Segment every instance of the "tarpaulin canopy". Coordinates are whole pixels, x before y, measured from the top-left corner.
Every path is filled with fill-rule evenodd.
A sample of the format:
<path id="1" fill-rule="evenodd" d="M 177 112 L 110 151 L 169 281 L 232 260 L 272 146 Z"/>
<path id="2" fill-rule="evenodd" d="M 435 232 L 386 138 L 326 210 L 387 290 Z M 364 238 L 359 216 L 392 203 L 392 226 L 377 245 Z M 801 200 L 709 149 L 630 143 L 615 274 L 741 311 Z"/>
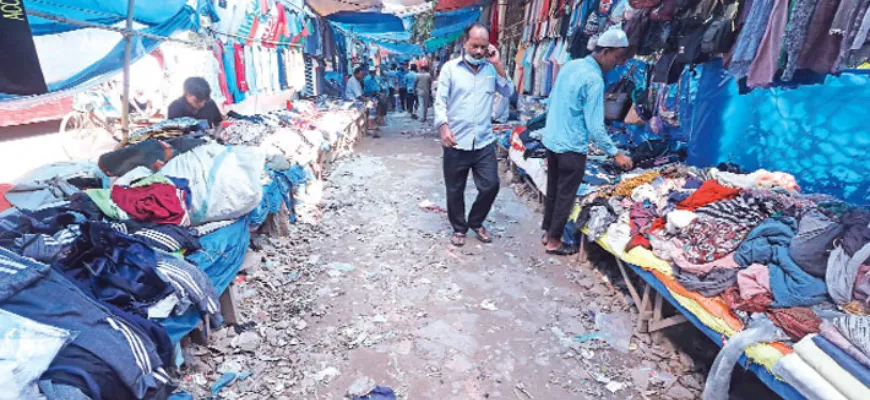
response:
<path id="1" fill-rule="evenodd" d="M 322 16 L 328 16 L 343 11 L 357 11 L 381 7 L 381 0 L 306 0 L 307 5 L 318 14 Z"/>
<path id="2" fill-rule="evenodd" d="M 68 19 L 88 22 L 103 25 L 113 25 L 126 19 L 128 0 L 26 0 L 27 10 L 64 17 Z M 163 0 L 159 1 L 139 1 L 134 3 L 134 22 L 148 26 L 154 26 L 164 24 L 177 15 L 186 4 L 188 0 Z M 55 34 L 83 28 L 84 27 L 54 21 L 35 16 L 29 15 L 28 19 L 33 35 L 40 35 Z"/>
<path id="3" fill-rule="evenodd" d="M 402 43 L 374 40 L 369 40 L 369 43 L 373 44 L 391 53 L 412 56 L 421 56 L 425 55 L 425 51 L 420 45 L 408 43 Z"/>
<path id="4" fill-rule="evenodd" d="M 327 17 L 327 20 L 335 26 L 349 33 L 362 34 L 377 34 L 393 32 L 406 32 L 402 19 L 392 14 L 365 12 L 340 12 Z"/>
<path id="5" fill-rule="evenodd" d="M 455 32 L 455 33 L 444 36 L 432 38 L 426 41 L 424 45 L 426 52 L 433 52 L 440 49 L 449 44 L 452 43 L 461 38 L 463 32 Z"/>
<path id="6" fill-rule="evenodd" d="M 467 27 L 477 21 L 480 17 L 481 11 L 479 7 L 471 7 L 473 8 L 464 9 L 451 12 L 440 13 L 436 13 L 435 20 L 435 27 L 430 34 L 433 37 L 440 37 L 463 31 Z"/>
<path id="7" fill-rule="evenodd" d="M 124 50 L 124 39 L 122 34 L 112 30 L 123 26 L 120 20 L 125 19 L 127 0 L 65 0 L 62 5 L 60 0 L 33 0 L 27 2 L 27 19 L 33 31 L 43 33 L 32 38 L 37 57 L 31 59 L 21 58 L 0 64 L 0 100 L 5 101 L 18 99 L 20 95 L 33 95 L 64 90 L 73 88 L 91 80 L 116 73 L 123 68 Z M 177 31 L 194 29 L 199 21 L 195 9 L 182 0 L 170 0 L 158 3 L 139 1 L 134 9 L 134 20 L 133 30 L 138 33 L 154 35 L 159 38 L 131 35 L 132 52 L 131 59 L 135 60 L 153 50 L 165 38 Z M 14 71 L 23 69 L 41 70 L 40 78 L 45 85 L 41 91 L 25 91 L 8 84 L 9 78 L 16 76 Z M 60 23 L 51 18 L 66 19 Z M 30 13 L 45 15 L 44 19 Z"/>

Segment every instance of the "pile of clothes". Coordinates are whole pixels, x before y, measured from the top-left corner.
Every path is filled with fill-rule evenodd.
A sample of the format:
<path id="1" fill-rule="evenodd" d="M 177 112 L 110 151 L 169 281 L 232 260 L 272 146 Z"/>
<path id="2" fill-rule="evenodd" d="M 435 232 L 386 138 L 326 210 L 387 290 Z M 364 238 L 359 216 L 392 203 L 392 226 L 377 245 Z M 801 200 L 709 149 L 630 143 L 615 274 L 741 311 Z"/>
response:
<path id="1" fill-rule="evenodd" d="M 770 320 L 779 334 L 766 335 L 762 343 L 778 341 L 779 354 L 768 352 L 756 359 L 809 398 L 870 398 L 870 271 L 870 210 L 856 207 L 827 196 L 802 194 L 793 176 L 785 173 L 760 170 L 746 174 L 733 172 L 733 167 L 701 169 L 674 163 L 665 167 L 628 172 L 615 184 L 598 186 L 580 200 L 566 236 L 575 241 L 580 231 L 626 261 L 652 271 L 685 307 L 708 317 L 709 324 L 727 336 L 733 336 L 760 320 Z M 843 397 L 828 397 L 823 389 L 831 386 Z M 861 382 L 857 387 L 846 383 Z"/>
<path id="2" fill-rule="evenodd" d="M 324 152 L 343 141 L 353 142 L 359 132 L 338 128 L 335 121 L 351 124 L 360 113 L 339 103 L 299 102 L 296 109 L 262 116 L 239 116 L 229 121 L 224 137 L 216 139 L 202 130 L 199 121 L 187 119 L 170 120 L 135 134 L 136 140 L 126 147 L 101 155 L 98 163 L 74 162 L 51 164 L 31 172 L 14 184 L 6 186 L 0 206 L 0 360 L 0 383 L 9 398 L 88 399 L 166 398 L 174 391 L 180 340 L 201 323 L 216 329 L 222 322 L 219 297 L 238 272 L 248 248 L 250 233 L 282 207 L 294 210 L 296 193 L 305 192 Z M 295 137 L 295 147 L 272 145 L 279 138 Z M 248 128 L 266 132 L 259 136 L 249 133 Z"/>

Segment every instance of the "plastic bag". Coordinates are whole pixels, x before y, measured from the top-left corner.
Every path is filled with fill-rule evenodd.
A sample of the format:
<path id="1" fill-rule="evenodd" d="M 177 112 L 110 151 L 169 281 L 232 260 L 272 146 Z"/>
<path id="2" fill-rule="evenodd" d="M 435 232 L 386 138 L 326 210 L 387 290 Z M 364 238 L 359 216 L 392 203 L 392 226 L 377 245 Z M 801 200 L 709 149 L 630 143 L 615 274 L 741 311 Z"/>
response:
<path id="1" fill-rule="evenodd" d="M 600 336 L 607 342 L 617 350 L 623 353 L 628 353 L 631 339 L 633 332 L 633 323 L 631 314 L 623 312 L 609 314 L 599 313 L 595 315 L 595 323 L 596 327 L 600 332 Z"/>
<path id="2" fill-rule="evenodd" d="M 42 374 L 49 366 L 58 352 L 67 344 L 73 340 L 77 333 L 43 324 L 4 310 L 0 308 L 0 389 L 0 400 L 13 400 L 33 397 L 39 393 L 35 383 Z"/>
<path id="3" fill-rule="evenodd" d="M 191 219 L 193 225 L 199 225 L 207 222 L 236 219 L 245 216 L 260 203 L 262 195 L 261 179 L 265 165 L 265 154 L 258 148 L 242 146 L 225 146 L 209 142 L 180 155 L 168 162 L 159 172 L 164 176 L 189 179 L 191 193 Z"/>
<path id="4" fill-rule="evenodd" d="M 755 314 L 746 329 L 731 337 L 715 359 L 709 373 L 702 396 L 702 400 L 728 400 L 732 372 L 738 360 L 747 347 L 760 343 L 772 342 L 789 338 L 763 314 Z"/>

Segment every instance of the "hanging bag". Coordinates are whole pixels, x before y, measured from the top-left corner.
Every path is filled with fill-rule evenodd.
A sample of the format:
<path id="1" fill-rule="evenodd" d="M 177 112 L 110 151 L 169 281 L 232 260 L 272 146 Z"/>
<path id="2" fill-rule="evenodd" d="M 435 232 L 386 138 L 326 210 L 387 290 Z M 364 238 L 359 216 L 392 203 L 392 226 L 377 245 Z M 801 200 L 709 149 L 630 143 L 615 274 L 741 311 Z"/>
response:
<path id="1" fill-rule="evenodd" d="M 609 87 L 605 95 L 604 103 L 605 119 L 611 121 L 624 121 L 629 110 L 632 104 L 631 94 L 634 88 L 631 78 L 635 70 L 635 66 L 632 66 L 626 75 L 622 76 L 619 80 Z"/>
<path id="2" fill-rule="evenodd" d="M 736 38 L 736 28 L 734 20 L 736 12 L 736 6 L 732 5 L 726 7 L 723 2 L 717 2 L 715 13 L 717 15 L 711 19 L 707 24 L 701 42 L 701 52 L 709 56 L 713 56 L 729 52 Z"/>
<path id="3" fill-rule="evenodd" d="M 651 84 L 652 70 L 652 66 L 646 65 L 645 81 L 643 87 L 635 90 L 632 97 L 633 103 L 625 120 L 626 124 L 639 125 L 644 125 L 653 117 L 655 108 L 652 98 L 653 89 Z"/>
<path id="4" fill-rule="evenodd" d="M 681 32 L 677 40 L 677 54 L 675 62 L 685 64 L 695 64 L 706 60 L 705 53 L 702 52 L 701 47 L 706 32 L 706 28 L 702 20 L 697 17 L 686 17 L 681 22 Z"/>

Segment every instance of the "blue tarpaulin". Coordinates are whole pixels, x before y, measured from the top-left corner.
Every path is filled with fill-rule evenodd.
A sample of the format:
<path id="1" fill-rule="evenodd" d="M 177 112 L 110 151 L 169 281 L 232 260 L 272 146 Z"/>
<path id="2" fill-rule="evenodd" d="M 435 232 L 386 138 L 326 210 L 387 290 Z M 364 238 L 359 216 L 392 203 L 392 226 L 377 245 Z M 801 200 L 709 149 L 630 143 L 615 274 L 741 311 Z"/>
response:
<path id="1" fill-rule="evenodd" d="M 756 89 L 746 94 L 739 94 L 737 83 L 723 71 L 720 60 L 704 64 L 697 86 L 697 93 L 690 109 L 681 109 L 680 113 L 691 112 L 691 128 L 689 132 L 689 163 L 700 166 L 716 165 L 720 162 L 734 162 L 749 172 L 760 168 L 787 172 L 794 175 L 804 192 L 829 194 L 856 204 L 870 204 L 870 166 L 870 125 L 866 120 L 866 104 L 870 103 L 870 76 L 859 74 L 845 73 L 838 77 L 829 75 L 821 85 L 804 85 L 793 88 Z"/>
<path id="2" fill-rule="evenodd" d="M 128 0 L 27 0 L 26 4 L 29 11 L 36 11 L 57 16 L 62 16 L 68 19 L 87 22 L 102 25 L 111 25 L 126 20 Z M 162 0 L 160 1 L 137 1 L 134 5 L 134 21 L 148 26 L 162 25 L 175 17 L 186 4 L 188 0 Z M 55 34 L 84 28 L 29 15 L 28 19 L 33 35 L 40 35 Z"/>
<path id="3" fill-rule="evenodd" d="M 373 39 L 369 40 L 363 40 L 373 44 L 374 44 L 391 53 L 413 56 L 421 56 L 425 55 L 424 48 L 416 44 L 408 43 L 401 43 Z"/>
<path id="4" fill-rule="evenodd" d="M 362 12 L 340 12 L 326 17 L 330 23 L 348 33 L 363 34 L 379 34 L 393 32 L 406 32 L 404 25 L 399 17 L 391 14 Z"/>
<path id="5" fill-rule="evenodd" d="M 263 222 L 250 221 L 242 219 L 233 224 L 199 238 L 203 249 L 186 258 L 205 271 L 218 293 L 223 293 L 238 273 L 248 249 L 250 237 L 249 223 L 259 224 Z M 192 307 L 185 314 L 178 316 L 173 316 L 161 322 L 173 343 L 177 343 L 198 325 L 200 318 L 198 310 Z"/>
<path id="6" fill-rule="evenodd" d="M 109 53 L 86 69 L 68 79 L 58 82 L 48 82 L 49 91 L 57 91 L 72 88 L 102 75 L 115 73 L 123 68 L 123 59 L 125 43 L 123 38 Z M 185 6 L 171 19 L 160 25 L 145 29 L 143 32 L 160 36 L 167 36 L 177 31 L 190 29 L 192 25 L 194 10 Z M 132 36 L 132 60 L 134 61 L 156 49 L 161 41 L 140 36 Z"/>
<path id="7" fill-rule="evenodd" d="M 433 38 L 446 36 L 457 32 L 461 32 L 467 27 L 479 19 L 481 12 L 480 7 L 470 7 L 470 8 L 458 10 L 453 12 L 437 13 L 435 17 L 435 27 L 430 34 Z"/>

